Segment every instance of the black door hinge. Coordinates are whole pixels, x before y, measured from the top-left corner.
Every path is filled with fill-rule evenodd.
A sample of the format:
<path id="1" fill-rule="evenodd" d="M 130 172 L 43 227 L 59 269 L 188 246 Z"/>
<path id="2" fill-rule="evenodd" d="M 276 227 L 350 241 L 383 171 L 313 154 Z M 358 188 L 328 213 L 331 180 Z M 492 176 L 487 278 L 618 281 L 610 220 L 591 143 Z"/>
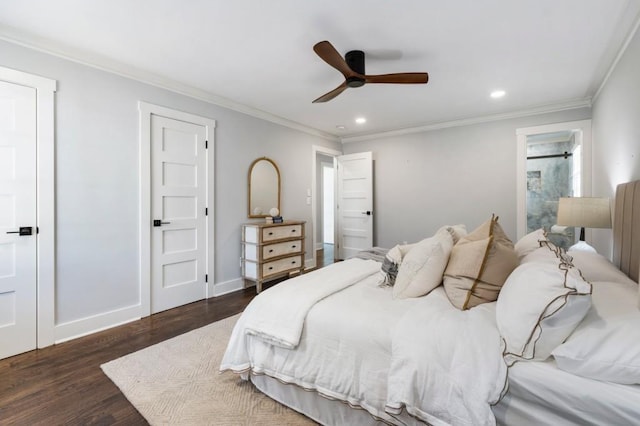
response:
<path id="1" fill-rule="evenodd" d="M 208 140 L 205 140 L 205 149 L 208 149 Z"/>
<path id="2" fill-rule="evenodd" d="M 208 208 L 205 208 L 205 216 L 208 216 Z"/>
<path id="3" fill-rule="evenodd" d="M 205 282 L 208 282 L 208 274 L 206 274 L 205 277 Z"/>

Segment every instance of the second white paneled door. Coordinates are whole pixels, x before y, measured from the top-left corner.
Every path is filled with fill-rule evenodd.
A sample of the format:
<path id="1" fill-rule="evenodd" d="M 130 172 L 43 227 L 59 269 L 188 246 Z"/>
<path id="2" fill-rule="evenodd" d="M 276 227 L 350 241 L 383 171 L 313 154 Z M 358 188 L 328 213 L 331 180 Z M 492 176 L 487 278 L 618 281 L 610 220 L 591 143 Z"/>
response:
<path id="1" fill-rule="evenodd" d="M 337 259 L 346 259 L 353 256 L 359 251 L 373 246 L 373 164 L 371 151 L 362 153 L 350 154 L 337 157 L 337 207 L 338 239 Z"/>
<path id="2" fill-rule="evenodd" d="M 155 115 L 151 115 L 151 122 L 151 262 L 151 314 L 206 298 L 207 293 L 206 282 L 207 226 L 206 219 L 207 181 L 206 127 L 201 125 Z"/>

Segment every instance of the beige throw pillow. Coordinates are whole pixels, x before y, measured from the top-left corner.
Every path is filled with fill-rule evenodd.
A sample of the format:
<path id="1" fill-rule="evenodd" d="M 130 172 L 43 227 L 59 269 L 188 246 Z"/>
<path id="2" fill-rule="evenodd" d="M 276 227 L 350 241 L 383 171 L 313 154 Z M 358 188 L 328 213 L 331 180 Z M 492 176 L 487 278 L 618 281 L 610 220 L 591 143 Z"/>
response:
<path id="1" fill-rule="evenodd" d="M 483 303 L 496 301 L 501 288 L 508 276 L 518 266 L 518 259 L 512 242 L 506 235 L 498 223 L 498 218 L 495 214 L 492 218 L 464 237 L 453 247 L 444 276 L 444 285 L 446 293 L 453 305 L 460 309 L 465 310 Z"/>

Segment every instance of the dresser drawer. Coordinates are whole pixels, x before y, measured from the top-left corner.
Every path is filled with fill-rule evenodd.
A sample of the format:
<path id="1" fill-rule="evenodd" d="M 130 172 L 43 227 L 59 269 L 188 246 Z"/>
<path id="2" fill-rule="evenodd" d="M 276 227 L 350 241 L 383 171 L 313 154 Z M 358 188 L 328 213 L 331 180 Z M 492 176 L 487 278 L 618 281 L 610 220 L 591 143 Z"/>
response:
<path id="1" fill-rule="evenodd" d="M 265 242 L 288 238 L 294 238 L 302 236 L 302 225 L 287 225 L 283 226 L 271 227 L 262 229 L 262 241 Z"/>
<path id="2" fill-rule="evenodd" d="M 286 242 L 270 244 L 262 247 L 262 258 L 265 260 L 271 259 L 279 256 L 297 253 L 300 253 L 302 249 L 302 240 L 294 240 Z"/>
<path id="3" fill-rule="evenodd" d="M 302 256 L 293 256 L 290 257 L 273 261 L 264 263 L 262 266 L 262 276 L 266 277 L 270 275 L 280 273 L 288 270 L 295 269 L 300 269 L 302 261 Z"/>

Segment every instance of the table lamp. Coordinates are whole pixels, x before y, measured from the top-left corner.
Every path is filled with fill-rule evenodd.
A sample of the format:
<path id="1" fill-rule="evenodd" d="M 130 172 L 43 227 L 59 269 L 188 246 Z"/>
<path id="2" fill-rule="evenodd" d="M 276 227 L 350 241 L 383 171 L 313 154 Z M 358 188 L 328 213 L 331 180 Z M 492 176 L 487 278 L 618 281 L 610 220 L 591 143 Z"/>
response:
<path id="1" fill-rule="evenodd" d="M 557 222 L 558 225 L 575 227 L 581 227 L 579 242 L 573 246 L 568 250 L 579 250 L 596 251 L 585 242 L 585 228 L 611 228 L 611 211 L 609 198 L 581 197 L 563 197 L 559 199 Z"/>

